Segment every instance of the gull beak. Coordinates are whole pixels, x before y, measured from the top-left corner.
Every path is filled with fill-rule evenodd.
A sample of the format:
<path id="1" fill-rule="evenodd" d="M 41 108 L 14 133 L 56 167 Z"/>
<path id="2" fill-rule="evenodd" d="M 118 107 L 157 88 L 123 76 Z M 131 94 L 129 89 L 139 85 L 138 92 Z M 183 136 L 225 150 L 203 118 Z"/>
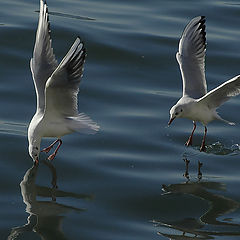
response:
<path id="1" fill-rule="evenodd" d="M 172 119 L 171 117 L 168 123 L 168 126 L 170 126 L 170 125 L 176 117 L 172 117 Z"/>

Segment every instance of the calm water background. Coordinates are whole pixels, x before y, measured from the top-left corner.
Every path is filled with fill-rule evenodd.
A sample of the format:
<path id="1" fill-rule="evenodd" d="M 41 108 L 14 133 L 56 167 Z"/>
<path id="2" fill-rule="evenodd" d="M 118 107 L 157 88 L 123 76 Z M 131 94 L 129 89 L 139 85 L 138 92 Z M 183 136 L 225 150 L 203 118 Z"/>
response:
<path id="1" fill-rule="evenodd" d="M 206 69 L 209 89 L 240 73 L 240 1 L 188 1 L 134 0 L 130 1 L 90 0 L 48 1 L 54 50 L 57 57 L 60 61 L 78 34 L 84 40 L 88 54 L 85 66 L 84 77 L 80 87 L 79 104 L 80 111 L 85 112 L 101 126 L 101 131 L 93 136 L 73 134 L 63 138 L 63 145 L 52 165 L 48 165 L 43 154 L 38 168 L 32 166 L 32 162 L 28 154 L 26 133 L 28 124 L 35 110 L 35 95 L 29 67 L 29 62 L 32 52 L 38 18 L 39 1 L 22 0 L 1 0 L 0 17 L 0 74 L 1 78 L 0 91 L 0 188 L 0 239 L 67 239 L 104 240 L 219 239 L 223 240 L 240 239 L 240 174 L 239 144 L 240 140 L 240 98 L 234 98 L 219 110 L 222 116 L 231 121 L 236 122 L 236 126 L 229 126 L 216 122 L 209 124 L 207 142 L 207 153 L 200 153 L 199 149 L 204 128 L 199 125 L 194 140 L 194 147 L 187 148 L 183 145 L 193 128 L 190 120 L 179 120 L 167 129 L 168 113 L 169 109 L 181 95 L 181 83 L 179 71 L 175 56 L 178 45 L 178 41 L 183 29 L 190 19 L 198 15 L 207 15 L 207 50 Z M 183 176 L 185 169 L 184 158 L 190 160 L 189 169 L 190 181 Z M 201 180 L 198 179 L 198 161 L 203 163 Z M 47 146 L 52 140 L 47 139 L 42 142 L 42 146 Z M 57 179 L 57 189 L 52 186 Z"/>

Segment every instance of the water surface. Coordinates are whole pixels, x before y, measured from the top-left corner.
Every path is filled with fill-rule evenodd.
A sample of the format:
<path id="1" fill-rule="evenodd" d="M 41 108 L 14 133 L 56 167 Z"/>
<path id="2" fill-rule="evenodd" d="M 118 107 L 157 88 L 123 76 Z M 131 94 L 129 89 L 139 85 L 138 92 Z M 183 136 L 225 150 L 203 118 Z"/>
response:
<path id="1" fill-rule="evenodd" d="M 1 189 L 0 206 L 0 231 L 2 239 L 82 239 L 86 240 L 175 239 L 208 239 L 231 240 L 240 238 L 239 145 L 240 116 L 238 110 L 240 106 L 239 98 L 232 99 L 219 110 L 223 118 L 236 122 L 236 126 L 228 126 L 216 121 L 208 125 L 207 153 L 199 153 L 203 129 L 199 124 L 195 135 L 193 147 L 187 148 L 183 145 L 191 131 L 192 125 L 191 121 L 182 119 L 175 122 L 171 127 L 167 128 L 169 109 L 181 95 L 181 78 L 175 56 L 178 46 L 178 41 L 183 29 L 190 19 L 198 15 L 205 15 L 207 20 L 207 52 L 206 65 L 208 88 L 211 89 L 239 73 L 240 45 L 239 17 L 240 9 L 239 1 L 202 1 L 196 2 L 184 0 L 176 1 L 128 1 L 92 0 L 48 1 L 54 50 L 59 62 L 78 35 L 85 43 L 88 55 L 86 60 L 83 80 L 80 87 L 79 102 L 79 110 L 87 114 L 101 126 L 101 131 L 93 136 L 74 134 L 63 137 L 63 145 L 52 165 L 45 161 L 46 155 L 42 154 L 39 167 L 33 166 L 27 150 L 28 145 L 26 134 L 28 124 L 35 110 L 35 94 L 29 67 L 37 25 L 39 5 L 39 1 L 10 1 L 2 0 L 0 12 L 0 72 L 1 76 L 0 93 L 0 185 Z M 189 160 L 189 179 L 183 176 L 185 169 L 184 158 Z M 201 169 L 202 176 L 198 173 L 198 161 L 204 164 Z M 42 146 L 47 146 L 52 140 L 48 139 L 42 141 Z"/>

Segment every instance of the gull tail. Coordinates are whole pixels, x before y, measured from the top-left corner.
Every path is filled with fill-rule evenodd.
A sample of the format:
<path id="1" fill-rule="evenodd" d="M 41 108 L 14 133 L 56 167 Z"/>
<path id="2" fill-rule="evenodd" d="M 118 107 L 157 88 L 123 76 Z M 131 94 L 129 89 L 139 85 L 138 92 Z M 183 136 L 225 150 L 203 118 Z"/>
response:
<path id="1" fill-rule="evenodd" d="M 235 125 L 235 123 L 233 122 L 231 122 L 222 118 L 217 114 L 216 119 L 224 122 L 230 125 Z"/>
<path id="2" fill-rule="evenodd" d="M 74 117 L 67 117 L 66 119 L 68 123 L 69 128 L 74 131 L 81 133 L 90 134 L 94 134 L 99 131 L 100 127 L 93 121 L 92 121 L 90 117 L 83 113 L 80 113 L 78 116 Z"/>

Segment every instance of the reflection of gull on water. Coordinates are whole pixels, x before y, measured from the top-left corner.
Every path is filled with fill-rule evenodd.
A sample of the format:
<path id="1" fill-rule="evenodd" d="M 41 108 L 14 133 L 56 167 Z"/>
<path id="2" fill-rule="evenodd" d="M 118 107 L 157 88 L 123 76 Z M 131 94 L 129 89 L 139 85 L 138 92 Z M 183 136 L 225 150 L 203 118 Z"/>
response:
<path id="1" fill-rule="evenodd" d="M 26 211 L 29 215 L 27 219 L 27 223 L 25 225 L 13 228 L 10 235 L 9 234 L 8 240 L 12 240 L 16 239 L 21 234 L 32 231 L 39 234 L 43 240 L 49 240 L 56 239 L 61 240 L 66 239 L 62 230 L 61 225 L 64 218 L 63 214 L 73 211 L 80 212 L 84 210 L 79 208 L 74 207 L 62 204 L 56 202 L 56 198 L 61 197 L 69 197 L 79 199 L 89 199 L 93 196 L 84 194 L 79 194 L 58 190 L 56 186 L 56 171 L 53 165 L 49 162 L 45 161 L 51 172 L 52 176 L 52 188 L 47 187 L 39 186 L 35 183 L 38 170 L 38 165 L 34 165 L 26 172 L 22 181 L 20 184 L 23 201 L 26 205 Z M 37 200 L 38 196 L 43 197 L 49 198 L 52 200 Z"/>
<path id="2" fill-rule="evenodd" d="M 221 191 L 225 190 L 226 186 L 224 184 L 216 182 L 210 182 L 204 181 L 192 182 L 188 181 L 190 182 L 175 184 L 171 184 L 167 186 L 163 185 L 164 194 L 176 194 L 176 203 L 180 195 L 178 194 L 191 195 L 201 199 L 208 202 L 209 207 L 199 218 L 195 218 L 196 214 L 192 212 L 192 216 L 187 216 L 181 215 L 181 219 L 176 221 L 170 220 L 168 221 L 154 220 L 158 227 L 162 227 L 161 231 L 157 232 L 161 235 L 169 238 L 170 239 L 179 239 L 183 240 L 188 239 L 215 239 L 211 236 L 240 236 L 240 224 L 234 223 L 226 219 L 222 220 L 218 219 L 221 217 L 222 218 L 227 214 L 234 212 L 240 207 L 240 203 L 229 198 L 221 195 L 212 193 L 211 190 L 217 191 Z M 166 229 L 171 229 L 171 234 L 170 232 Z M 186 205 L 186 211 L 188 208 Z"/>

